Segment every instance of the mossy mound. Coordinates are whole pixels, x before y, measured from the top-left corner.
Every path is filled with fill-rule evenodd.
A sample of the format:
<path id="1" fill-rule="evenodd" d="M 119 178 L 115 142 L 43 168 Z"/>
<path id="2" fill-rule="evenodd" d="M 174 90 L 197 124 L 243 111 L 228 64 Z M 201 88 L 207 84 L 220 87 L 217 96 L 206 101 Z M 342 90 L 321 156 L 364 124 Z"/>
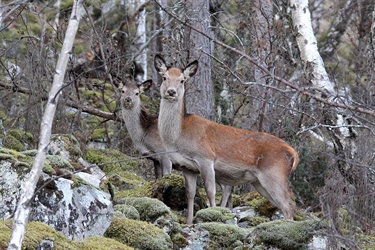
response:
<path id="1" fill-rule="evenodd" d="M 262 223 L 264 223 L 270 221 L 270 219 L 266 217 L 256 217 L 248 216 L 243 218 L 238 221 L 239 223 L 246 224 L 248 228 L 249 227 L 253 227 L 258 225 Z"/>
<path id="2" fill-rule="evenodd" d="M 274 206 L 274 205 L 261 195 L 257 192 L 251 192 L 241 196 L 242 204 L 246 206 L 250 206 L 254 208 L 254 211 L 258 213 L 260 216 L 264 216 L 270 218 L 271 218 L 273 214 L 277 211 L 278 208 Z"/>
<path id="3" fill-rule="evenodd" d="M 169 236 L 161 229 L 153 225 L 143 221 L 131 220 L 132 219 L 114 217 L 110 227 L 106 230 L 105 236 L 114 239 L 134 248 L 138 249 L 147 250 L 168 250 L 172 249 L 172 242 Z"/>
<path id="4" fill-rule="evenodd" d="M 118 167 L 122 171 L 133 171 L 135 174 L 137 171 L 137 169 L 142 168 L 142 161 L 133 159 L 117 150 L 113 149 L 89 149 L 84 157 L 87 162 L 101 166 L 102 170 L 108 174 L 115 172 Z"/>
<path id="5" fill-rule="evenodd" d="M 240 246 L 244 246 L 242 241 L 245 237 L 251 230 L 241 228 L 235 225 L 225 224 L 214 222 L 210 222 L 208 223 L 203 223 L 198 225 L 197 228 L 201 228 L 207 230 L 209 233 L 209 250 L 224 249 L 233 249 Z"/>
<path id="6" fill-rule="evenodd" d="M 183 176 L 175 174 L 170 174 L 156 180 L 152 188 L 152 198 L 156 198 L 164 203 L 169 207 L 174 210 L 182 210 L 187 207 L 186 190 L 185 185 L 185 181 Z"/>
<path id="7" fill-rule="evenodd" d="M 315 220 L 309 220 L 296 222 L 296 221 L 277 220 L 274 221 L 263 223 L 257 226 L 249 237 L 250 237 L 252 242 L 258 245 L 263 244 L 269 245 L 283 249 L 304 249 L 307 243 L 311 240 L 313 235 L 312 232 L 316 230 L 319 222 Z"/>
<path id="8" fill-rule="evenodd" d="M 23 243 L 22 249 L 38 249 L 43 242 L 47 242 L 53 245 L 53 249 L 59 249 L 74 250 L 78 249 L 87 250 L 106 250 L 110 249 L 115 250 L 129 250 L 134 249 L 128 246 L 113 239 L 102 237 L 95 237 L 86 239 L 82 241 L 74 241 L 70 240 L 47 225 L 43 223 L 33 221 L 35 222 L 29 222 L 26 227 L 26 231 Z M 12 220 L 0 221 L 0 249 L 6 249 L 9 243 L 10 238 L 11 234 Z"/>
<path id="9" fill-rule="evenodd" d="M 140 215 L 136 208 L 133 207 L 133 206 L 125 204 L 118 204 L 114 206 L 114 210 L 119 212 L 125 217 L 129 219 L 138 220 L 140 219 Z"/>
<path id="10" fill-rule="evenodd" d="M 154 223 L 153 222 L 157 219 L 164 216 L 171 217 L 175 217 L 171 212 L 170 208 L 165 205 L 165 204 L 158 200 L 153 198 L 143 197 L 139 198 L 135 197 L 129 197 L 127 198 L 121 198 L 123 199 L 117 201 L 119 205 L 120 204 L 124 204 L 132 206 L 138 211 L 141 220 Z"/>
<path id="11" fill-rule="evenodd" d="M 154 184 L 154 181 L 149 181 L 151 182 L 147 182 L 141 183 L 141 185 L 135 188 L 127 190 L 122 190 L 124 191 L 119 190 L 115 195 L 116 199 L 116 201 L 123 198 L 130 197 L 152 197 L 152 192 Z"/>
<path id="12" fill-rule="evenodd" d="M 24 172 L 24 168 L 30 168 L 32 165 L 34 157 L 22 153 L 15 150 L 3 147 L 0 147 L 0 161 L 3 160 L 9 161 L 17 171 L 17 172 L 22 173 Z"/>
<path id="13" fill-rule="evenodd" d="M 25 149 L 29 149 L 33 147 L 34 139 L 31 133 L 28 133 L 21 130 L 17 130 L 13 129 L 13 130 L 8 131 L 7 135 L 3 136 L 2 139 L 2 143 L 4 147 L 12 149 L 21 152 L 19 151 L 24 151 Z"/>
<path id="14" fill-rule="evenodd" d="M 206 222 L 225 222 L 229 220 L 233 220 L 234 218 L 229 209 L 228 208 L 220 207 L 212 207 L 204 209 L 197 211 L 197 212 L 194 218 L 195 223 Z"/>

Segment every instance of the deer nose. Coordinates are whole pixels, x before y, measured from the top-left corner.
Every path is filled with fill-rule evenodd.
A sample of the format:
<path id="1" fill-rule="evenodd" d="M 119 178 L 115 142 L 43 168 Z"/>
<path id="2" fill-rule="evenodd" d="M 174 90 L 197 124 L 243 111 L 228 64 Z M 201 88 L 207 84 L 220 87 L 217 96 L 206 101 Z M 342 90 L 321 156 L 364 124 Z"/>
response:
<path id="1" fill-rule="evenodd" d="M 132 100 L 130 97 L 126 97 L 125 100 L 125 101 L 129 103 L 133 101 Z"/>
<path id="2" fill-rule="evenodd" d="M 176 90 L 174 89 L 168 89 L 167 92 L 168 95 L 172 97 L 176 95 Z"/>

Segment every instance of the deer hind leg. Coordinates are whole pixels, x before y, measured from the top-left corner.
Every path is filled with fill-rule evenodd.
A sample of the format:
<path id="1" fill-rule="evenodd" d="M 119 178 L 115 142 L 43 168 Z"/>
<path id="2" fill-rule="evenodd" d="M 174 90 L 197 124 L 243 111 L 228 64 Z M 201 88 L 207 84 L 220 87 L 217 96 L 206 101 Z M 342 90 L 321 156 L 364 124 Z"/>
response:
<path id="1" fill-rule="evenodd" d="M 230 186 L 219 184 L 221 186 L 222 190 L 222 197 L 220 206 L 222 207 L 226 207 L 232 208 L 233 206 L 231 196 L 232 190 L 232 186 Z"/>
<path id="2" fill-rule="evenodd" d="M 150 159 L 153 161 L 154 167 L 155 178 L 158 179 L 162 177 L 163 175 L 162 171 L 162 167 L 159 161 L 154 159 Z"/>
<path id="3" fill-rule="evenodd" d="M 171 174 L 172 170 L 172 163 L 169 157 L 166 156 L 168 155 L 164 155 L 160 157 L 160 161 L 161 167 L 160 167 L 162 171 L 162 176 L 166 175 Z"/>
<path id="4" fill-rule="evenodd" d="M 216 193 L 216 189 L 215 174 L 213 162 L 212 162 L 208 160 L 203 160 L 201 161 L 196 161 L 198 168 L 203 180 L 206 193 L 211 207 L 215 207 L 216 205 L 215 197 Z"/>
<path id="5" fill-rule="evenodd" d="M 199 174 L 188 170 L 184 170 L 183 173 L 185 180 L 186 194 L 188 203 L 187 212 L 187 224 L 192 224 L 193 220 L 194 206 L 194 200 L 196 192 L 197 174 Z"/>
<path id="6" fill-rule="evenodd" d="M 270 201 L 274 205 L 280 209 L 283 213 L 286 219 L 293 220 L 295 204 L 291 198 L 288 186 L 288 180 L 286 179 L 280 178 L 280 176 L 272 175 L 276 178 L 259 177 L 257 182 L 253 183 L 253 185 L 257 191 Z"/>

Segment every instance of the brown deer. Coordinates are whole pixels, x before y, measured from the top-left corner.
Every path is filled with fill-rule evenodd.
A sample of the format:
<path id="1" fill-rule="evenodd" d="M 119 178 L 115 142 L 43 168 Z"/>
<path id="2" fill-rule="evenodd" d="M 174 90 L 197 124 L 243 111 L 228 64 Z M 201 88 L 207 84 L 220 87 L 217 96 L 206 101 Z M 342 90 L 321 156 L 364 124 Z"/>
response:
<path id="1" fill-rule="evenodd" d="M 251 183 L 257 191 L 282 211 L 286 219 L 293 220 L 295 203 L 291 198 L 288 178 L 298 165 L 299 160 L 298 153 L 284 141 L 270 134 L 246 130 L 219 124 L 193 114 L 186 114 L 184 97 L 185 91 L 185 81 L 195 75 L 198 69 L 198 61 L 193 61 L 183 69 L 168 67 L 162 56 L 156 55 L 154 61 L 154 66 L 163 79 L 160 89 L 161 98 L 158 126 L 160 136 L 167 151 L 176 152 L 169 155 L 173 163 L 177 163 L 186 167 L 185 172 L 188 206 L 187 223 L 191 224 L 193 217 L 193 204 L 194 200 L 197 174 L 201 174 L 209 201 L 211 206 L 215 206 L 215 181 L 221 184 L 229 186 L 240 185 L 247 183 Z"/>
<path id="2" fill-rule="evenodd" d="M 152 160 L 154 164 L 155 176 L 157 179 L 167 174 L 170 174 L 172 169 L 172 164 L 166 152 L 163 144 L 160 138 L 157 126 L 158 122 L 158 117 L 155 115 L 150 115 L 147 109 L 145 109 L 141 101 L 140 94 L 150 89 L 152 82 L 150 79 L 142 83 L 136 83 L 129 80 L 124 84 L 120 80 L 119 87 L 121 94 L 121 101 L 122 115 L 128 132 L 136 148 L 144 155 L 152 155 L 152 156 L 147 157 Z M 223 192 L 223 197 L 221 202 L 221 206 L 226 206 L 231 193 L 231 187 L 222 186 Z M 177 170 L 183 170 L 179 167 L 173 164 L 173 168 Z"/>
<path id="3" fill-rule="evenodd" d="M 152 155 L 147 157 L 154 162 L 155 177 L 158 178 L 171 173 L 172 169 L 172 164 L 166 152 L 162 142 L 160 139 L 157 126 L 158 122 L 158 117 L 150 114 L 143 106 L 140 97 L 141 93 L 148 90 L 150 88 L 152 81 L 150 80 L 138 84 L 129 80 L 124 85 L 121 81 L 119 85 L 121 93 L 121 103 L 122 115 L 128 132 L 133 142 L 136 149 L 143 155 Z"/>

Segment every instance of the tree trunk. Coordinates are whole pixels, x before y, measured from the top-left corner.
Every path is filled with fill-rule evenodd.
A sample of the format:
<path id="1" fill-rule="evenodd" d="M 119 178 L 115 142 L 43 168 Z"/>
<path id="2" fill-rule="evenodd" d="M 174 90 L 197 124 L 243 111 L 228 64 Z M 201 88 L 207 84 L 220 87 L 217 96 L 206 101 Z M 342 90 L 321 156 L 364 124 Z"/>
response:
<path id="1" fill-rule="evenodd" d="M 191 79 L 189 81 L 186 87 L 186 102 L 187 112 L 190 113 L 199 115 L 208 119 L 211 118 L 213 105 L 213 85 L 211 81 L 211 73 L 212 61 L 211 56 L 213 52 L 213 44 L 209 39 L 185 26 L 186 56 L 186 63 L 198 59 L 199 61 L 199 69 L 197 74 Z M 188 0 L 186 3 L 186 15 L 188 18 L 186 22 L 206 34 L 213 37 L 210 27 L 209 0 L 202 1 Z"/>
<path id="2" fill-rule="evenodd" d="M 28 178 L 22 185 L 20 199 L 15 212 L 11 236 L 8 250 L 21 249 L 26 225 L 30 211 L 30 203 L 34 196 L 35 188 L 43 167 L 46 156 L 47 147 L 50 141 L 52 125 L 58 101 L 64 81 L 64 78 L 70 53 L 72 49 L 75 36 L 79 26 L 79 22 L 84 12 L 83 1 L 79 0 L 74 2 L 70 19 L 60 56 L 56 66 L 56 71 L 46 107 L 41 124 L 41 126 L 38 151 Z"/>

